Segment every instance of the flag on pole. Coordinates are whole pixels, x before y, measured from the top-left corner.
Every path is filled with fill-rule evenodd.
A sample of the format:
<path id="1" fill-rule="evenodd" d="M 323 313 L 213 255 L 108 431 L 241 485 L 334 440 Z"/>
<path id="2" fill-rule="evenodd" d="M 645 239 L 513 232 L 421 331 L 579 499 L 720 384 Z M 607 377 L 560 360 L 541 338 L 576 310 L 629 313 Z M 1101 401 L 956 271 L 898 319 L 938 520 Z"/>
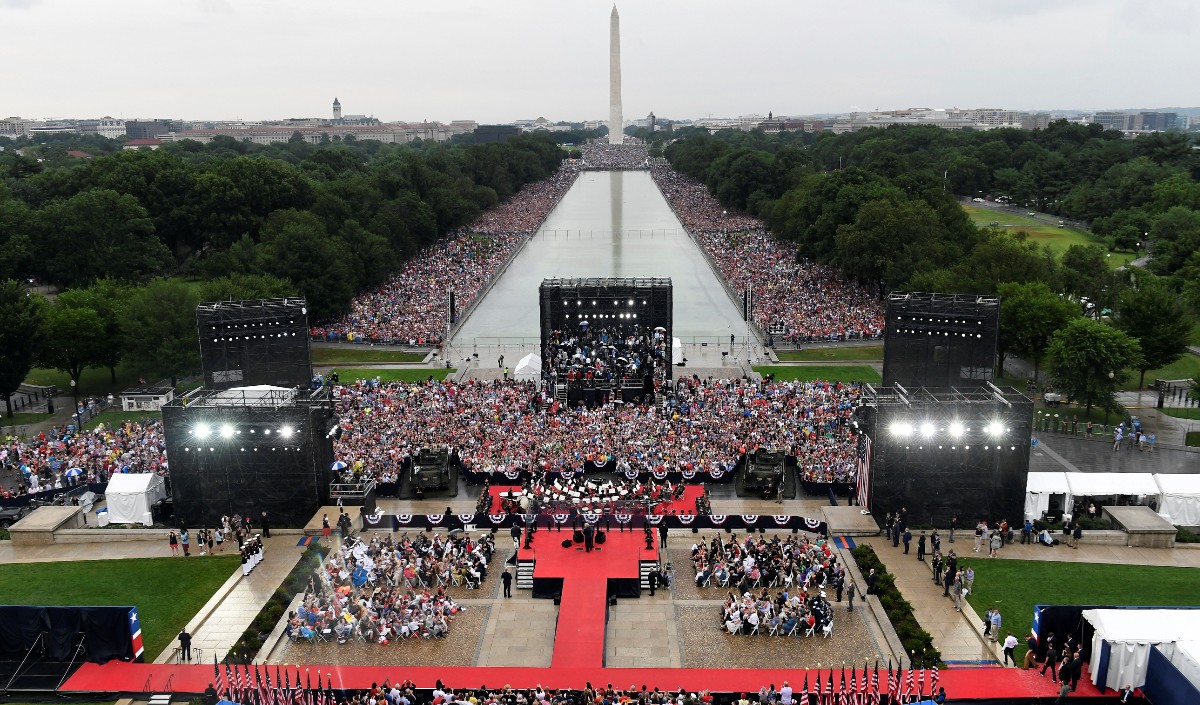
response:
<path id="1" fill-rule="evenodd" d="M 809 679 L 808 674 L 806 669 L 804 682 L 801 702 L 805 705 L 810 705 L 811 701 L 809 697 Z"/>
<path id="2" fill-rule="evenodd" d="M 833 693 L 833 680 L 834 680 L 832 667 L 831 669 L 825 687 L 826 703 L 832 704 L 834 700 Z"/>
<path id="3" fill-rule="evenodd" d="M 858 449 L 856 499 L 859 506 L 869 508 L 871 455 L 871 439 L 864 433 L 859 436 L 860 441 Z"/>
<path id="4" fill-rule="evenodd" d="M 885 693 L 889 696 L 889 702 L 894 702 L 899 694 L 899 687 L 898 678 L 893 672 L 891 661 L 889 659 L 887 685 Z"/>
<path id="5" fill-rule="evenodd" d="M 843 663 L 841 671 L 838 699 L 843 705 L 850 705 L 847 696 L 847 686 L 845 668 Z"/>
<path id="6" fill-rule="evenodd" d="M 938 685 L 940 675 L 936 659 L 935 658 L 931 671 L 930 693 L 934 695 Z"/>
<path id="7" fill-rule="evenodd" d="M 926 673 L 925 664 L 923 658 L 922 666 L 919 673 L 918 684 L 918 696 L 923 696 L 924 692 Z"/>
<path id="8" fill-rule="evenodd" d="M 214 655 L 214 685 L 217 689 L 218 695 L 222 695 L 225 691 L 225 685 L 222 681 L 220 670 L 215 654 Z"/>
<path id="9" fill-rule="evenodd" d="M 847 702 L 853 705 L 858 705 L 859 699 L 857 674 L 856 670 L 852 668 L 850 676 L 849 687 Z"/>
<path id="10" fill-rule="evenodd" d="M 904 686 L 904 698 L 906 701 L 912 693 L 915 687 L 913 665 L 910 659 L 910 664 Z"/>
<path id="11" fill-rule="evenodd" d="M 881 699 L 879 688 L 879 665 L 878 660 L 875 663 L 874 673 L 873 671 L 871 686 L 872 694 L 872 702 L 876 705 L 880 705 Z"/>

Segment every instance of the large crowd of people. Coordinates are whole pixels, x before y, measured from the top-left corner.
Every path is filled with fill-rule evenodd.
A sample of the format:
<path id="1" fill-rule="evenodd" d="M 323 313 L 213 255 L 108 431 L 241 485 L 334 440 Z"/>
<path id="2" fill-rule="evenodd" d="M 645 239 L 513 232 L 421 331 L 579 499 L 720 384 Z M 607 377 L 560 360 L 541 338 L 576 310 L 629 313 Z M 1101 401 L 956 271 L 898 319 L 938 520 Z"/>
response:
<path id="1" fill-rule="evenodd" d="M 857 437 L 849 421 L 861 388 L 843 383 L 716 381 L 693 377 L 677 379 L 653 405 L 611 404 L 595 408 L 568 408 L 529 384 L 517 382 L 437 381 L 420 384 L 361 381 L 335 389 L 343 435 L 334 448 L 338 459 L 354 469 L 358 477 L 396 473 L 410 455 L 423 446 L 453 446 L 466 467 L 478 472 L 583 470 L 588 462 L 604 466 L 615 460 L 618 466 L 639 472 L 731 470 L 740 454 L 771 445 L 795 456 L 800 467 L 815 472 L 824 467 L 842 471 L 857 464 Z"/>
<path id="2" fill-rule="evenodd" d="M 577 164 L 566 163 L 550 178 L 528 185 L 510 199 L 485 212 L 471 225 L 448 236 L 409 260 L 386 283 L 355 296 L 350 311 L 339 319 L 314 326 L 311 332 L 316 337 L 327 340 L 348 340 L 428 346 L 440 345 L 448 328 L 447 309 L 449 292 L 453 289 L 459 314 L 467 307 L 530 233 L 536 229 L 570 187 L 578 173 Z"/>
<path id="3" fill-rule="evenodd" d="M 486 579 L 488 564 L 495 550 L 492 534 L 483 534 L 478 539 L 466 534 L 450 536 L 420 534 L 412 538 L 405 534 L 397 538 L 376 535 L 367 543 L 355 537 L 346 537 L 337 550 L 330 553 L 316 574 L 296 611 L 288 616 L 287 635 L 294 640 L 347 642 L 357 640 L 383 644 L 410 638 L 443 638 L 449 633 L 455 616 L 465 608 L 446 592 L 452 585 L 475 589 Z"/>
<path id="4" fill-rule="evenodd" d="M 106 482 L 112 474 L 123 472 L 155 472 L 166 476 L 168 467 L 161 421 L 147 420 L 143 422 L 126 421 L 118 425 L 100 425 L 90 430 L 80 431 L 64 426 L 57 426 L 24 439 L 12 439 L 0 447 L 0 497 L 6 498 L 54 490 L 66 490 L 80 484 Z"/>
<path id="5" fill-rule="evenodd" d="M 583 168 L 601 170 L 621 170 L 644 169 L 649 168 L 649 155 L 645 144 L 631 141 L 618 145 L 609 144 L 606 137 L 585 144 L 581 148 Z"/>
<path id="6" fill-rule="evenodd" d="M 669 344 L 663 332 L 636 325 L 584 326 L 574 331 L 555 330 L 549 333 L 543 355 L 543 379 L 550 384 L 563 383 L 588 387 L 640 384 L 644 377 L 651 376 L 660 381 L 665 380 L 670 356 Z"/>
<path id="7" fill-rule="evenodd" d="M 744 214 L 727 212 L 703 185 L 676 172 L 666 165 L 655 165 L 651 172 L 660 189 L 686 228 L 692 233 L 728 282 L 738 291 L 753 285 L 755 320 L 777 340 L 791 342 L 858 339 L 880 337 L 884 324 L 881 302 L 866 289 L 842 279 L 829 267 L 798 258 L 795 246 L 771 235 L 760 220 Z"/>
<path id="8" fill-rule="evenodd" d="M 713 536 L 707 544 L 702 541 L 692 545 L 691 555 L 696 585 L 700 587 L 716 586 L 730 591 L 720 614 L 721 627 L 731 634 L 763 634 L 787 636 L 809 636 L 832 633 L 833 613 L 827 591 L 835 592 L 839 603 L 847 586 L 845 571 L 826 542 L 811 543 L 807 537 L 768 538 L 749 534 L 742 543 L 732 536 L 722 543 L 720 536 Z"/>

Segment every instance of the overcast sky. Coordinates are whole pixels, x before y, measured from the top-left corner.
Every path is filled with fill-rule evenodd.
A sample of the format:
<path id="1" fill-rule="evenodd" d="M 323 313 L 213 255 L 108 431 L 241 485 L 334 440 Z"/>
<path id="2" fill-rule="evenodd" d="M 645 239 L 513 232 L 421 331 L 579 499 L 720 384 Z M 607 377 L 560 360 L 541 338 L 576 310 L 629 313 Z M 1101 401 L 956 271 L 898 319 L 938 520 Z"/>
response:
<path id="1" fill-rule="evenodd" d="M 328 115 L 335 95 L 347 114 L 369 114 L 386 121 L 473 119 L 493 123 L 543 116 L 553 120 L 607 119 L 609 0 L 0 0 L 0 116 L 257 119 Z M 1200 3 L 1195 0 L 858 0 L 852 3 L 787 0 L 627 0 L 620 5 L 625 115 L 688 118 L 773 112 L 789 115 L 910 107 L 1001 107 L 1015 109 L 1158 107 L 1200 104 L 1194 75 Z"/>

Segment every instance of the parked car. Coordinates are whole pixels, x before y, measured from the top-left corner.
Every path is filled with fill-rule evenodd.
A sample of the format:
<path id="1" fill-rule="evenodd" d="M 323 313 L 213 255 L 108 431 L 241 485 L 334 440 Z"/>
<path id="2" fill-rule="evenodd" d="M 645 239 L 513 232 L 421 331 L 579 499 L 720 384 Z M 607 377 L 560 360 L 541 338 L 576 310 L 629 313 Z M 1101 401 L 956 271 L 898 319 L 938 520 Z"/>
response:
<path id="1" fill-rule="evenodd" d="M 1062 400 L 1062 395 L 1059 393 L 1050 391 L 1046 391 L 1043 395 L 1043 401 L 1047 406 L 1056 407 L 1060 405 Z"/>
<path id="2" fill-rule="evenodd" d="M 34 511 L 28 506 L 22 506 L 20 507 L 0 507 L 0 528 L 8 528 L 22 519 Z"/>

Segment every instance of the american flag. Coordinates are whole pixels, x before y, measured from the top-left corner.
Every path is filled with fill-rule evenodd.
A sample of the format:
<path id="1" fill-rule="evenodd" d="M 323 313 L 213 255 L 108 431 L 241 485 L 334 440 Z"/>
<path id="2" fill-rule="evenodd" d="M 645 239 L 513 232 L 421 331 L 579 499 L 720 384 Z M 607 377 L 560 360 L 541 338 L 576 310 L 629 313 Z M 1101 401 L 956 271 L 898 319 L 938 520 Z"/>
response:
<path id="1" fill-rule="evenodd" d="M 930 693 L 934 694 L 937 688 L 940 674 L 936 659 L 932 666 L 931 672 Z"/>
<path id="2" fill-rule="evenodd" d="M 217 690 L 219 696 L 220 695 L 224 694 L 225 686 L 222 682 L 221 675 L 218 662 L 214 653 L 214 680 L 213 682 Z"/>
<path id="3" fill-rule="evenodd" d="M 264 667 L 265 676 L 264 681 L 263 691 L 260 699 L 263 705 L 273 705 L 275 700 L 270 675 L 269 667 Z"/>
<path id="4" fill-rule="evenodd" d="M 925 685 L 926 671 L 924 662 L 923 660 L 922 667 L 919 672 L 918 687 L 918 695 L 924 695 L 924 690 Z"/>
<path id="5" fill-rule="evenodd" d="M 840 685 L 839 686 L 838 700 L 844 704 L 842 705 L 849 705 L 846 677 L 844 664 L 841 671 Z"/>
<path id="6" fill-rule="evenodd" d="M 832 704 L 834 700 L 833 691 L 833 672 L 831 668 L 830 671 L 829 676 L 824 688 L 825 700 L 826 703 Z"/>
<path id="7" fill-rule="evenodd" d="M 872 697 L 872 702 L 877 705 L 881 702 L 881 698 L 879 690 L 879 666 L 878 661 L 876 661 L 871 683 Z"/>
<path id="8" fill-rule="evenodd" d="M 135 607 L 130 609 L 128 616 L 129 620 L 129 627 L 131 638 L 132 651 L 134 660 L 139 661 L 143 661 L 144 647 L 142 637 L 142 633 L 137 608 Z"/>
<path id="9" fill-rule="evenodd" d="M 894 702 L 898 699 L 900 686 L 899 681 L 900 680 L 899 671 L 893 673 L 891 661 L 889 659 L 887 689 L 886 691 L 889 696 L 889 702 Z"/>
<path id="10" fill-rule="evenodd" d="M 803 696 L 800 702 L 805 705 L 809 705 L 810 701 L 809 694 L 809 681 L 807 669 L 805 673 L 805 678 L 803 686 Z"/>
<path id="11" fill-rule="evenodd" d="M 910 664 L 904 686 L 904 699 L 907 700 L 915 687 L 913 666 L 910 660 Z"/>
<path id="12" fill-rule="evenodd" d="M 856 670 L 852 669 L 849 686 L 849 697 L 848 702 L 853 705 L 857 705 L 860 701 L 858 683 Z"/>
<path id="13" fill-rule="evenodd" d="M 236 679 L 236 694 L 239 700 L 244 699 L 247 686 L 247 679 L 242 670 L 235 667 L 234 672 Z"/>
<path id="14" fill-rule="evenodd" d="M 869 478 L 871 463 L 871 439 L 865 434 L 861 434 L 858 451 L 857 474 L 857 502 L 860 507 L 869 507 Z"/>

